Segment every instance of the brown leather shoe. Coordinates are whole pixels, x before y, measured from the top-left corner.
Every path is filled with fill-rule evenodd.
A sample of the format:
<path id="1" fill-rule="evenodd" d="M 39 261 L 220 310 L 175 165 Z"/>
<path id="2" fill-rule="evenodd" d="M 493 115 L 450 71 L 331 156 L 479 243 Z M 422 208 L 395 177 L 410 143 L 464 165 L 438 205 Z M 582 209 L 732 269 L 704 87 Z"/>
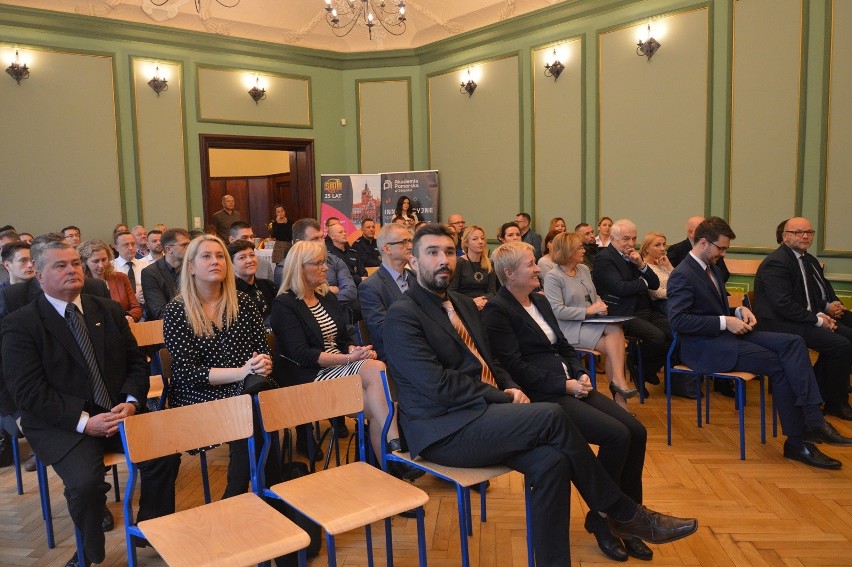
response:
<path id="1" fill-rule="evenodd" d="M 612 515 L 608 515 L 608 523 L 612 534 L 616 537 L 624 539 L 636 537 L 648 542 L 657 544 L 672 542 L 692 534 L 697 530 L 698 524 L 696 518 L 684 519 L 665 515 L 651 510 L 639 504 L 635 514 L 631 520 L 624 522 L 617 521 Z"/>

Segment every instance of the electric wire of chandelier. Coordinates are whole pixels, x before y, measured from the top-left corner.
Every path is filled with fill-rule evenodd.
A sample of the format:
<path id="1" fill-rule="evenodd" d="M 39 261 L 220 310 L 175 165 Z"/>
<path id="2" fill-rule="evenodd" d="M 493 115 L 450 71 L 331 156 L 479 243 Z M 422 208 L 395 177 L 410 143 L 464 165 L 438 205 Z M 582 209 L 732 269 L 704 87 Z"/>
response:
<path id="1" fill-rule="evenodd" d="M 373 28 L 378 24 L 386 31 L 393 35 L 402 35 L 406 30 L 405 0 L 325 0 L 326 20 L 336 36 L 343 37 L 349 34 L 359 22 L 367 27 L 370 39 L 372 39 Z"/>

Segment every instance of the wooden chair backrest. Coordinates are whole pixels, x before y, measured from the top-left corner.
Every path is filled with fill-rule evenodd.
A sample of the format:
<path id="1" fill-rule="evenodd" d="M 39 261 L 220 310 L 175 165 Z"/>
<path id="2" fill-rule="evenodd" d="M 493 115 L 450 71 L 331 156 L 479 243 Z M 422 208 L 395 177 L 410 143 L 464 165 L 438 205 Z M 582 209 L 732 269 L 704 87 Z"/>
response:
<path id="1" fill-rule="evenodd" d="M 754 276 L 762 260 L 763 259 L 753 260 L 749 260 L 730 258 L 725 258 L 725 264 L 731 274 L 741 275 Z"/>
<path id="2" fill-rule="evenodd" d="M 368 277 L 370 276 L 377 271 L 380 267 L 381 266 L 374 266 L 370 267 L 366 267 L 365 269 Z"/>
<path id="3" fill-rule="evenodd" d="M 252 399 L 248 394 L 160 411 L 143 413 L 126 418 L 122 425 L 125 432 L 127 454 L 134 463 L 168 455 L 180 453 L 188 450 L 246 438 L 253 434 Z"/>
<path id="4" fill-rule="evenodd" d="M 130 327 L 133 334 L 136 339 L 138 346 L 146 346 L 164 344 L 163 327 L 163 320 L 156 320 L 154 321 L 148 321 L 137 323 L 130 323 Z"/>
<path id="5" fill-rule="evenodd" d="M 258 396 L 263 426 L 267 433 L 328 418 L 361 412 L 363 408 L 363 392 L 361 378 L 357 375 L 343 377 L 300 385 L 284 387 L 260 392 Z"/>
<path id="6" fill-rule="evenodd" d="M 741 290 L 734 290 L 732 291 L 728 291 L 728 299 L 729 307 L 732 308 L 740 307 L 744 305 L 745 292 Z"/>

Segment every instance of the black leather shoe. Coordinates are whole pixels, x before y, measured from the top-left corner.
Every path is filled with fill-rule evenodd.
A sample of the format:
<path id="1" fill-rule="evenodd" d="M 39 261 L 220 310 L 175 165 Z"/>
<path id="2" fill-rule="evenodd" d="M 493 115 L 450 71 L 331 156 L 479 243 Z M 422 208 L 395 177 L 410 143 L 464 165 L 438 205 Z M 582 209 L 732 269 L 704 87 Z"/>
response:
<path id="1" fill-rule="evenodd" d="M 65 567 L 82 567 L 79 562 L 77 553 L 75 551 L 74 555 L 69 559 L 65 565 Z M 92 563 L 86 559 L 85 563 L 85 567 L 90 567 Z"/>
<path id="2" fill-rule="evenodd" d="M 105 512 L 103 518 L 101 527 L 103 532 L 108 532 L 114 529 L 114 518 L 112 514 L 109 509 L 105 509 Z"/>
<path id="3" fill-rule="evenodd" d="M 785 442 L 783 453 L 785 458 L 796 460 L 813 467 L 827 469 L 837 470 L 842 467 L 842 463 L 838 460 L 834 459 L 823 453 L 811 442 L 805 442 L 803 449 L 797 449 L 790 446 L 789 442 Z"/>
<path id="4" fill-rule="evenodd" d="M 607 520 L 594 511 L 589 511 L 586 516 L 584 526 L 587 532 L 593 534 L 601 551 L 612 560 L 624 562 L 628 560 L 628 554 L 622 542 L 619 538 L 613 536 L 607 524 Z"/>
<path id="5" fill-rule="evenodd" d="M 803 436 L 803 441 L 814 443 L 825 443 L 830 445 L 845 446 L 852 446 L 852 438 L 842 436 L 830 423 L 825 422 L 822 426 L 806 430 Z"/>
<path id="6" fill-rule="evenodd" d="M 613 535 L 622 539 L 638 538 L 648 542 L 658 544 L 672 542 L 692 534 L 697 530 L 698 523 L 696 518 L 684 519 L 666 515 L 653 511 L 639 504 L 634 517 L 628 521 L 622 523 L 609 514 L 608 521 L 610 530 Z"/>
<path id="7" fill-rule="evenodd" d="M 11 436 L 0 428 L 0 467 L 10 466 L 13 462 L 13 453 L 11 445 Z"/>
<path id="8" fill-rule="evenodd" d="M 350 432 L 348 428 L 344 417 L 338 417 L 330 420 L 336 432 L 338 438 L 347 438 L 350 436 Z"/>
<path id="9" fill-rule="evenodd" d="M 623 539 L 624 546 L 629 556 L 645 561 L 650 561 L 653 557 L 653 552 L 640 538 Z"/>
<path id="10" fill-rule="evenodd" d="M 34 472 L 37 468 L 36 457 L 33 451 L 23 465 L 24 470 L 28 472 Z"/>
<path id="11" fill-rule="evenodd" d="M 658 385 L 660 384 L 660 380 L 656 373 L 652 374 L 649 374 L 644 377 L 644 381 L 647 383 L 654 385 Z"/>
<path id="12" fill-rule="evenodd" d="M 714 391 L 722 395 L 731 398 L 736 398 L 735 389 L 733 383 L 729 380 L 714 380 Z"/>
<path id="13" fill-rule="evenodd" d="M 826 403 L 823 412 L 826 415 L 830 415 L 848 421 L 852 421 L 852 407 L 847 403 L 839 405 L 830 404 Z"/>

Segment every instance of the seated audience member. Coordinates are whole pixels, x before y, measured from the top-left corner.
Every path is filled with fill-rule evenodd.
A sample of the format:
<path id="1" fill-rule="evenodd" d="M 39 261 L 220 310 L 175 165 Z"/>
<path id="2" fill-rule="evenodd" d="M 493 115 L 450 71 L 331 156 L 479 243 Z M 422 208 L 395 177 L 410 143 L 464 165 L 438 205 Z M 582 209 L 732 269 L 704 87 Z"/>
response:
<path id="1" fill-rule="evenodd" d="M 19 239 L 22 241 L 32 245 L 34 238 L 32 234 L 25 232 L 23 232 L 19 234 Z"/>
<path id="2" fill-rule="evenodd" d="M 358 237 L 352 245 L 361 262 L 364 267 L 377 267 L 381 265 L 381 255 L 377 244 L 376 233 L 376 224 L 373 219 L 367 218 L 361 221 L 361 227 L 362 235 Z"/>
<path id="3" fill-rule="evenodd" d="M 449 289 L 472 298 L 479 309 L 483 309 L 488 300 L 497 292 L 497 277 L 488 258 L 488 249 L 484 229 L 476 225 L 469 225 L 461 235 L 462 248 L 465 254 L 459 258 L 454 276 Z"/>
<path id="4" fill-rule="evenodd" d="M 609 217 L 603 216 L 599 221 L 597 225 L 598 230 L 598 234 L 595 239 L 595 242 L 599 248 L 604 248 L 609 245 L 611 238 L 611 228 L 614 222 Z"/>
<path id="5" fill-rule="evenodd" d="M 531 403 L 493 356 L 476 307 L 470 298 L 447 290 L 457 261 L 449 231 L 443 226 L 430 224 L 414 234 L 412 264 L 418 283 L 388 309 L 384 327 L 385 342 L 393 341 L 394 348 L 388 350 L 389 368 L 398 388 L 400 419 L 411 455 L 451 467 L 478 467 L 502 464 L 525 474 L 525 482 L 536 488 L 530 492 L 531 538 L 537 565 L 570 565 L 569 508 L 571 481 L 592 509 L 606 513 L 611 535 L 625 539 L 636 537 L 656 544 L 686 537 L 697 529 L 697 520 L 668 517 L 646 509 L 621 492 L 599 462 L 569 416 L 555 403 Z"/>
<path id="6" fill-rule="evenodd" d="M 567 231 L 567 226 L 563 218 L 559 217 L 555 217 L 551 219 L 549 225 L 548 232 L 555 231 L 558 233 L 562 233 Z"/>
<path id="7" fill-rule="evenodd" d="M 27 282 L 34 278 L 35 275 L 33 263 L 31 257 L 31 245 L 23 241 L 18 241 L 3 245 L 0 254 L 0 258 L 3 266 L 9 274 L 9 280 L 0 284 L 0 288 L 14 284 Z"/>
<path id="8" fill-rule="evenodd" d="M 172 378 L 168 395 L 171 406 L 178 407 L 241 395 L 244 391 L 245 379 L 251 375 L 269 378 L 272 372 L 272 362 L 261 316 L 252 299 L 237 290 L 232 265 L 223 241 L 214 235 L 205 235 L 192 241 L 187 248 L 181 269 L 180 294 L 165 307 L 163 319 L 165 344 L 172 356 Z M 250 479 L 248 440 L 229 442 L 230 457 L 224 499 L 247 492 Z M 280 460 L 271 456 L 267 461 L 266 473 L 276 482 L 281 481 Z M 255 425 L 255 439 L 262 439 L 260 428 Z"/>
<path id="9" fill-rule="evenodd" d="M 118 223 L 113 229 L 112 234 L 113 240 L 113 244 L 111 245 L 113 252 L 114 257 L 118 257 L 118 252 L 114 244 L 115 239 L 117 235 L 121 232 L 129 232 L 129 228 L 123 223 Z"/>
<path id="10" fill-rule="evenodd" d="M 142 290 L 145 297 L 146 320 L 159 320 L 163 318 L 163 313 L 167 304 L 178 294 L 180 285 L 179 280 L 184 258 L 190 242 L 190 235 L 185 229 L 176 228 L 167 230 L 162 234 L 161 241 L 164 251 L 164 256 L 142 270 L 141 277 Z"/>
<path id="11" fill-rule="evenodd" d="M 616 485 L 635 502 L 642 503 L 642 473 L 647 435 L 645 428 L 635 417 L 595 390 L 574 349 L 565 338 L 546 298 L 535 292 L 539 286 L 539 269 L 535 261 L 533 248 L 528 244 L 518 242 L 501 245 L 493 254 L 494 266 L 503 287 L 483 310 L 483 324 L 496 359 L 533 402 L 552 402 L 561 406 L 588 442 L 599 446 L 598 459 Z M 647 560 L 651 560 L 652 552 L 639 538 L 632 538 L 624 542 L 612 536 L 607 525 L 606 516 L 593 509 L 586 515 L 585 528 L 595 536 L 601 550 L 612 559 L 625 561 L 629 554 Z"/>
<path id="12" fill-rule="evenodd" d="M 150 254 L 147 241 L 147 232 L 144 226 L 136 225 L 130 231 L 136 241 L 136 258 L 141 260 Z"/>
<path id="13" fill-rule="evenodd" d="M 76 250 L 63 241 L 49 241 L 33 247 L 35 270 L 43 295 L 3 319 L 2 326 L 3 379 L 20 413 L 20 427 L 41 461 L 52 468 L 63 481 L 69 513 L 82 538 L 85 565 L 104 562 L 105 552 L 106 493 L 110 486 L 104 482 L 104 453 L 123 451 L 118 426 L 123 419 L 143 410 L 149 384 L 149 369 L 145 357 L 138 348 L 121 308 L 115 302 L 82 293 L 84 279 L 82 263 Z M 142 521 L 174 512 L 175 481 L 180 463 L 179 454 L 140 463 L 142 493 L 136 520 Z M 66 565 L 79 566 L 76 552 Z"/>
<path id="14" fill-rule="evenodd" d="M 673 268 L 666 254 L 666 239 L 665 235 L 659 232 L 649 232 L 645 236 L 640 249 L 640 254 L 643 260 L 658 277 L 660 284 L 656 290 L 649 290 L 648 292 L 652 299 L 652 307 L 657 310 L 663 313 L 667 313 L 666 305 L 667 293 L 667 282 Z"/>
<path id="15" fill-rule="evenodd" d="M 522 241 L 520 229 L 517 223 L 513 221 L 502 224 L 496 236 L 501 244 L 508 242 Z"/>
<path id="16" fill-rule="evenodd" d="M 140 304 L 144 305 L 145 301 L 143 295 L 141 281 L 141 272 L 148 264 L 136 257 L 136 238 L 129 232 L 119 232 L 114 239 L 114 244 L 118 254 L 113 261 L 113 265 L 116 271 L 123 273 L 128 277 Z"/>
<path id="17" fill-rule="evenodd" d="M 813 368 L 821 395 L 825 403 L 824 413 L 852 421 L 852 408 L 848 402 L 850 370 L 852 366 L 852 316 L 839 300 L 816 258 L 808 253 L 815 233 L 809 220 L 800 216 L 786 220 L 781 232 L 782 244 L 761 262 L 755 278 L 755 314 L 758 319 L 757 330 L 796 334 L 803 338 L 806 346 L 820 354 Z"/>
<path id="18" fill-rule="evenodd" d="M 19 241 L 19 237 L 17 233 L 14 229 L 7 229 L 0 232 L 0 248 L 10 243 Z M 6 268 L 0 263 L 0 283 L 9 281 L 10 277 Z"/>
<path id="19" fill-rule="evenodd" d="M 60 232 L 64 238 L 65 242 L 75 248 L 80 245 L 81 241 L 81 232 L 79 228 L 75 226 L 71 225 L 64 228 Z"/>
<path id="20" fill-rule="evenodd" d="M 416 212 L 412 209 L 411 200 L 406 196 L 404 195 L 399 197 L 393 215 L 392 222 L 396 222 L 401 221 L 407 228 L 412 229 L 420 220 Z"/>
<path id="21" fill-rule="evenodd" d="M 556 266 L 552 258 L 552 245 L 553 239 L 565 231 L 551 230 L 546 235 L 543 243 L 544 249 L 544 253 L 539 259 L 537 263 L 541 271 L 540 276 L 541 280 L 546 276 L 548 272 Z"/>
<path id="22" fill-rule="evenodd" d="M 81 244 L 78 249 L 83 265 L 85 275 L 106 282 L 109 288 L 111 298 L 120 304 L 129 322 L 138 322 L 143 315 L 142 308 L 136 298 L 135 292 L 125 274 L 116 271 L 111 263 L 113 259 L 111 250 L 107 244 L 97 239 L 93 239 Z"/>
<path id="23" fill-rule="evenodd" d="M 542 237 L 531 228 L 531 217 L 528 213 L 522 212 L 516 215 L 516 222 L 520 230 L 522 241 L 532 245 L 535 251 L 535 257 L 537 261 L 542 256 Z"/>
<path id="24" fill-rule="evenodd" d="M 333 294 L 329 293 L 325 275 L 328 269 L 326 261 L 327 250 L 321 242 L 301 241 L 294 244 L 289 253 L 282 277 L 280 293 L 273 303 L 271 321 L 276 340 L 279 363 L 275 365 L 275 375 L 282 385 L 293 385 L 357 374 L 362 378 L 364 393 L 364 414 L 373 424 L 383 424 L 389 412 L 385 397 L 380 372 L 385 370 L 385 364 L 377 360 L 377 354 L 372 345 L 356 346 L 354 342 L 354 331 L 345 312 Z M 399 432 L 394 419 L 386 439 L 381 439 L 381 426 L 370 428 L 371 442 L 377 457 L 381 459 L 380 443 L 387 443 L 389 450 L 400 449 Z M 399 476 L 412 479 L 423 475 L 422 471 L 399 466 L 391 469 Z"/>
<path id="25" fill-rule="evenodd" d="M 222 204 L 223 208 L 215 213 L 212 218 L 212 225 L 209 225 L 205 228 L 210 230 L 209 234 L 215 234 L 224 241 L 227 241 L 231 225 L 242 220 L 240 212 L 235 209 L 235 198 L 231 195 L 227 194 L 222 197 Z"/>
<path id="26" fill-rule="evenodd" d="M 256 239 L 253 229 L 247 222 L 237 221 L 230 226 L 227 243 L 233 243 L 242 240 L 254 243 Z M 263 279 L 272 280 L 274 268 L 271 263 L 265 259 L 258 258 L 257 277 Z"/>
<path id="27" fill-rule="evenodd" d="M 392 223 L 381 228 L 378 234 L 377 241 L 382 254 L 382 266 L 362 283 L 358 290 L 363 316 L 369 330 L 372 342 L 380 360 L 386 360 L 383 337 L 383 327 L 385 315 L 390 305 L 401 297 L 416 282 L 413 273 L 406 267 L 410 256 L 412 235 L 404 226 Z"/>
<path id="28" fill-rule="evenodd" d="M 819 407 L 822 400 L 806 347 L 801 337 L 794 334 L 755 331 L 758 321 L 749 309 L 740 306 L 734 311 L 729 308 L 722 275 L 716 264 L 724 255 L 736 235 L 722 218 L 711 217 L 699 223 L 694 232 L 694 244 L 691 251 L 672 273 L 668 287 L 669 307 L 672 327 L 680 337 L 680 359 L 694 370 L 710 372 L 742 371 L 768 375 L 772 383 L 774 401 L 787 439 L 784 444 L 784 456 L 818 468 L 840 469 L 843 464 L 819 451 L 815 444 L 852 445 L 852 439 L 840 435 L 831 424 L 825 421 Z"/>
<path id="29" fill-rule="evenodd" d="M 328 229 L 332 226 L 336 224 L 340 224 L 341 220 L 337 217 L 332 216 L 328 218 L 325 222 L 325 232 L 327 233 Z"/>
<path id="30" fill-rule="evenodd" d="M 276 289 L 271 281 L 256 277 L 258 263 L 253 242 L 246 240 L 239 240 L 228 245 L 228 251 L 232 261 L 236 282 L 237 291 L 244 293 L 255 302 L 258 311 L 261 315 L 265 325 L 268 327 L 269 316 L 271 312 L 271 307 L 276 295 Z"/>
<path id="31" fill-rule="evenodd" d="M 556 267 L 545 276 L 543 284 L 545 295 L 563 334 L 571 345 L 586 349 L 593 349 L 605 354 L 605 370 L 610 382 L 610 390 L 616 402 L 626 409 L 628 399 L 638 394 L 638 390 L 628 388 L 625 372 L 625 337 L 620 324 L 595 322 L 595 316 L 608 314 L 608 307 L 597 294 L 589 268 L 582 262 L 585 251 L 578 233 L 564 233 L 556 237 L 552 243 L 553 257 Z"/>
<path id="32" fill-rule="evenodd" d="M 655 272 L 648 267 L 635 247 L 637 234 L 636 225 L 627 219 L 622 219 L 611 225 L 611 243 L 599 251 L 594 260 L 593 279 L 600 298 L 607 304 L 609 315 L 634 317 L 622 324 L 625 335 L 640 339 L 643 359 L 644 381 L 653 384 L 659 384 L 658 373 L 664 362 L 672 336 L 668 320 L 665 314 L 653 310 L 648 290 L 659 289 L 659 280 Z M 675 395 L 694 398 L 696 394 L 687 380 L 681 380 L 671 388 Z"/>
<path id="33" fill-rule="evenodd" d="M 575 227 L 575 231 L 582 237 L 582 245 L 586 252 L 584 258 L 583 262 L 591 271 L 593 264 L 593 260 L 599 249 L 595 237 L 593 228 L 588 223 L 580 223 Z"/>
<path id="34" fill-rule="evenodd" d="M 327 249 L 330 254 L 335 256 L 345 263 L 356 286 L 360 284 L 363 278 L 366 277 L 366 270 L 361 262 L 358 253 L 348 244 L 346 231 L 341 222 L 328 227 L 328 234 L 325 239 L 325 244 Z"/>
<path id="35" fill-rule="evenodd" d="M 446 223 L 451 226 L 455 229 L 457 235 L 463 233 L 466 227 L 466 223 L 464 217 L 458 213 L 450 214 Z M 461 243 L 457 241 L 457 255 L 461 256 L 464 252 L 461 248 Z M 415 227 L 415 231 L 418 227 Z"/>
<path id="36" fill-rule="evenodd" d="M 329 254 L 325 257 L 328 264 L 328 270 L 326 277 L 329 289 L 343 306 L 353 311 L 353 320 L 360 320 L 360 305 L 358 299 L 357 288 L 346 264 L 336 256 Z M 299 241 L 314 241 L 323 243 L 323 237 L 320 224 L 316 219 L 307 218 L 298 220 L 294 223 L 293 230 L 294 244 Z M 280 288 L 283 271 L 286 265 L 286 257 L 276 265 L 274 275 L 274 282 L 276 289 Z"/>
<path id="37" fill-rule="evenodd" d="M 158 223 L 153 226 L 151 230 L 157 230 L 161 232 L 164 232 L 167 228 L 167 226 L 163 223 Z M 149 233 L 150 235 L 150 230 Z"/>
<path id="38" fill-rule="evenodd" d="M 292 239 L 292 224 L 288 218 L 284 206 L 280 204 L 275 204 L 274 207 L 275 219 L 269 222 L 270 237 L 279 242 L 291 243 Z"/>
<path id="39" fill-rule="evenodd" d="M 686 225 L 686 238 L 683 240 L 668 247 L 666 254 L 673 268 L 677 267 L 680 262 L 687 257 L 693 246 L 694 240 L 694 232 L 697 226 L 705 219 L 702 215 L 689 218 Z M 720 270 L 725 282 L 727 282 L 730 276 L 730 272 L 726 266 L 724 258 L 720 258 L 715 266 Z"/>
<path id="40" fill-rule="evenodd" d="M 147 241 L 149 253 L 141 259 L 146 262 L 152 263 L 159 259 L 163 256 L 163 248 L 161 240 L 163 231 L 158 229 L 151 229 L 147 234 Z"/>

